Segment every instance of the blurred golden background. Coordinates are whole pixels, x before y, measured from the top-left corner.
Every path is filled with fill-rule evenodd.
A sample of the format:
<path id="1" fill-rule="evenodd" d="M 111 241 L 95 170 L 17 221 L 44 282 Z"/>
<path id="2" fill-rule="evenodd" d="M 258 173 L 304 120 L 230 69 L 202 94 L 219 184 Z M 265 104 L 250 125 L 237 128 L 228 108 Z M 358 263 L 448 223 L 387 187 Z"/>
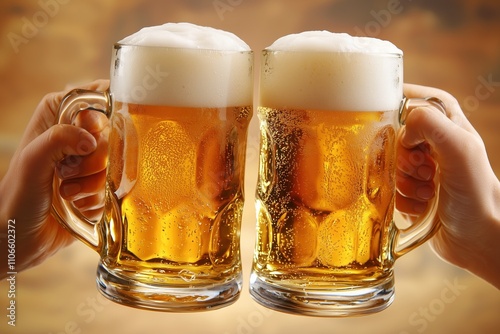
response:
<path id="1" fill-rule="evenodd" d="M 483 137 L 495 172 L 500 176 L 500 133 L 496 127 L 500 125 L 500 2 L 496 0 L 330 0 L 277 0 L 176 0 L 172 1 L 110 0 L 2 0 L 0 9 L 0 177 L 4 174 L 34 108 L 46 93 L 63 90 L 66 86 L 109 77 L 109 65 L 113 43 L 145 26 L 184 21 L 231 31 L 247 42 L 259 57 L 259 51 L 281 36 L 306 30 L 327 30 L 375 37 L 392 41 L 405 52 L 405 81 L 442 88 L 456 96 L 467 116 Z M 217 311 L 188 314 L 169 314 L 132 309 L 106 301 L 96 291 L 94 278 L 98 255 L 78 241 L 44 263 L 17 276 L 17 327 L 7 326 L 8 282 L 0 282 L 0 333 L 228 333 L 394 333 L 398 334 L 433 333 L 500 333 L 500 291 L 465 271 L 444 263 L 425 245 L 400 259 L 396 265 L 396 299 L 392 306 L 380 313 L 359 318 L 327 319 L 288 315 L 266 310 L 252 301 L 248 293 L 248 278 L 254 243 L 254 219 L 253 196 L 256 180 L 258 136 L 255 116 L 249 134 L 246 180 L 246 203 L 242 232 L 242 254 L 245 280 L 241 299 L 231 306 Z"/>

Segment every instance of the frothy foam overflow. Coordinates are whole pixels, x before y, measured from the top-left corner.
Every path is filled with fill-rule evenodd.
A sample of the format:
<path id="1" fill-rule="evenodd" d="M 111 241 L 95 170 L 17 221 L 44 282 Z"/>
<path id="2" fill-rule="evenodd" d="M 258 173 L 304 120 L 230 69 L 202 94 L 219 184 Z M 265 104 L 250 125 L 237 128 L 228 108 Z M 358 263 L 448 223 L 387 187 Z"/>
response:
<path id="1" fill-rule="evenodd" d="M 402 98 L 403 70 L 402 51 L 390 42 L 368 37 L 353 37 L 347 34 L 334 33 L 326 31 L 310 31 L 288 35 L 278 39 L 264 51 L 266 59 L 261 60 L 261 76 L 260 105 L 275 108 L 360 111 L 384 111 L 398 109 Z"/>
<path id="2" fill-rule="evenodd" d="M 249 46 L 234 34 L 222 30 L 185 23 L 168 23 L 163 25 L 144 28 L 120 41 L 115 47 L 111 71 L 111 90 L 116 100 L 129 103 L 191 107 L 214 107 L 247 106 L 252 104 L 253 75 L 251 70 L 253 63 Z"/>

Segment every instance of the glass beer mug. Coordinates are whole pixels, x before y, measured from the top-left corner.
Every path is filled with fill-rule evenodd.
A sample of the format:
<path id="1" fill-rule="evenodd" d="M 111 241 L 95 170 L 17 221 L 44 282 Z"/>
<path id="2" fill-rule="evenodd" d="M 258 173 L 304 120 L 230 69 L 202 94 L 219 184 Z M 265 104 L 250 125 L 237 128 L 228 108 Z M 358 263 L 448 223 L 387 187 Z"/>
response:
<path id="1" fill-rule="evenodd" d="M 257 234 L 250 284 L 250 295 L 264 306 L 284 312 L 317 316 L 349 316 L 379 311 L 387 307 L 394 298 L 393 266 L 396 259 L 426 241 L 440 227 L 433 203 L 424 218 L 407 229 L 398 229 L 393 220 L 396 189 L 396 138 L 406 116 L 414 106 L 425 105 L 444 113 L 443 104 L 437 99 L 404 99 L 403 94 L 403 53 L 389 42 L 326 32 L 306 32 L 301 34 L 285 36 L 263 51 L 258 112 L 260 123 L 260 161 L 256 194 Z"/>
<path id="2" fill-rule="evenodd" d="M 232 303 L 239 297 L 242 281 L 239 236 L 243 205 L 243 184 L 247 128 L 252 114 L 253 56 L 247 45 L 232 34 L 213 29 L 186 24 L 169 24 L 145 29 L 114 46 L 111 68 L 110 88 L 108 92 L 72 91 L 60 105 L 60 123 L 72 123 L 80 111 L 92 108 L 109 116 L 110 128 L 104 216 L 97 222 L 88 221 L 71 203 L 61 199 L 56 178 L 53 210 L 61 223 L 77 237 L 101 255 L 96 275 L 98 289 L 107 297 L 119 303 L 140 308 L 168 311 L 193 311 L 215 309 Z"/>

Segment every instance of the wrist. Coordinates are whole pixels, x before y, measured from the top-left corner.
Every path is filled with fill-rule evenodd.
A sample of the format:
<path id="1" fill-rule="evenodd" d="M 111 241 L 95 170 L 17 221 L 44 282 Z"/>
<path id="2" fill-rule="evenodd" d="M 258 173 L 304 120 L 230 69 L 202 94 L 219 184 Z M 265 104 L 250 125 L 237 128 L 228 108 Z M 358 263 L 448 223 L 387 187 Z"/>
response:
<path id="1" fill-rule="evenodd" d="M 485 204 L 486 206 L 484 220 L 478 223 L 477 227 L 481 232 L 477 233 L 478 236 L 474 253 L 475 261 L 471 261 L 466 268 L 478 276 L 484 279 L 499 289 L 500 289 L 500 257 L 497 255 L 500 254 L 500 183 L 496 177 L 493 183 L 493 196 L 489 197 L 492 199 Z"/>

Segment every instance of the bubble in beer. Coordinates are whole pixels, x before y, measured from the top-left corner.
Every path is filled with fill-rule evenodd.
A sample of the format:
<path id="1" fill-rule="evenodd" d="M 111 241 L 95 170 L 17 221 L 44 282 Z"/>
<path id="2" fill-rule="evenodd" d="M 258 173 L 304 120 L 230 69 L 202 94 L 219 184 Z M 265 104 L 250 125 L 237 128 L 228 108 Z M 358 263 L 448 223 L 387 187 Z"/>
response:
<path id="1" fill-rule="evenodd" d="M 108 159 L 113 168 L 108 170 L 108 178 L 111 189 L 119 199 L 128 194 L 135 184 L 137 177 L 137 161 L 138 149 L 137 144 L 138 140 L 137 135 L 126 106 L 122 106 L 113 113 L 112 120 L 113 126 L 109 138 L 110 142 L 109 145 L 115 148 L 109 152 Z"/>
<path id="2" fill-rule="evenodd" d="M 311 264 L 316 259 L 317 251 L 317 223 L 313 215 L 309 212 L 300 208 L 294 210 L 290 210 L 285 213 L 280 218 L 277 224 L 277 236 L 276 238 L 280 253 L 284 258 L 285 262 L 289 262 L 299 266 L 306 266 Z"/>
<path id="3" fill-rule="evenodd" d="M 275 152 L 272 142 L 271 136 L 267 128 L 265 121 L 261 121 L 265 123 L 260 128 L 259 164 L 259 172 L 258 177 L 259 177 L 257 189 L 258 194 L 261 199 L 266 199 L 269 195 L 274 185 L 275 181 L 275 176 L 276 172 L 275 163 L 276 157 L 274 156 Z"/>
<path id="4" fill-rule="evenodd" d="M 256 201 L 257 224 L 258 241 L 256 244 L 256 250 L 258 255 L 267 256 L 270 252 L 273 246 L 273 222 L 265 204 L 264 204 L 262 200 L 258 199 Z"/>
<path id="5" fill-rule="evenodd" d="M 194 174 L 186 173 L 178 173 L 177 170 L 194 170 L 193 162 L 195 159 L 196 151 L 183 149 L 192 145 L 191 139 L 186 133 L 183 127 L 174 121 L 165 120 L 157 123 L 154 127 L 149 129 L 142 138 L 141 143 L 142 150 L 139 158 L 141 164 L 140 178 L 137 183 L 136 187 L 142 188 L 144 198 L 149 198 L 151 202 L 156 203 L 159 212 L 166 212 L 167 208 L 175 206 L 181 199 L 190 197 L 195 186 Z M 164 186 L 168 183 L 168 187 Z"/>
<path id="6" fill-rule="evenodd" d="M 142 260 L 146 260 L 158 258 L 162 252 L 159 243 L 160 234 L 156 228 L 158 221 L 158 217 L 153 213 L 151 208 L 148 203 L 140 198 L 134 197 L 129 197 L 125 196 L 122 203 L 122 212 L 127 230 L 125 232 L 127 236 L 126 240 L 128 250 L 132 251 L 136 257 Z"/>
<path id="7" fill-rule="evenodd" d="M 360 214 L 358 220 L 352 223 L 356 224 L 357 240 L 355 251 L 356 253 L 356 259 L 357 264 L 362 265 L 369 261 L 372 255 L 376 255 L 380 252 L 376 248 L 372 254 L 372 238 L 373 230 L 377 225 L 381 223 L 381 218 L 373 205 L 367 201 L 364 196 L 359 198 L 356 208 Z"/>
<path id="8" fill-rule="evenodd" d="M 210 232 L 210 241 L 209 256 L 212 263 L 216 265 L 227 264 L 231 264 L 234 260 L 233 253 L 238 250 L 234 249 L 239 233 L 240 224 L 229 224 L 226 222 L 234 222 L 238 221 L 242 214 L 243 208 L 243 201 L 239 199 L 230 203 L 220 210 L 216 217 Z"/>
<path id="9" fill-rule="evenodd" d="M 111 129 L 109 140 L 109 145 L 115 149 L 109 151 L 108 162 L 114 167 L 108 171 L 108 182 L 112 192 L 122 192 L 117 190 L 120 188 L 122 183 L 123 173 L 125 166 L 124 148 L 125 144 L 125 122 L 120 114 L 118 112 L 113 118 L 114 125 Z M 123 197 L 123 193 L 116 196 L 119 198 Z"/>
<path id="10" fill-rule="evenodd" d="M 394 128 L 388 125 L 379 130 L 369 145 L 369 152 L 366 159 L 366 194 L 368 199 L 373 203 L 377 205 L 385 206 L 388 200 L 393 197 L 394 187 L 394 175 L 388 171 L 395 171 L 395 142 L 396 134 Z"/>
<path id="11" fill-rule="evenodd" d="M 160 240 L 158 244 L 159 251 L 161 252 L 159 258 L 163 258 L 171 261 L 194 263 L 201 259 L 202 255 L 207 253 L 209 248 L 210 222 L 209 216 L 214 213 L 205 214 L 201 213 L 197 202 L 192 203 L 186 202 L 179 205 L 167 213 L 162 215 L 158 225 L 159 229 L 158 233 Z"/>
<path id="12" fill-rule="evenodd" d="M 360 184 L 358 164 L 351 148 L 351 142 L 355 135 L 347 128 L 325 129 L 325 123 L 321 123 L 317 128 L 304 129 L 300 147 L 295 160 L 296 166 L 292 196 L 308 207 L 316 210 L 327 211 L 344 208 L 352 204 L 359 195 Z"/>
<path id="13" fill-rule="evenodd" d="M 339 210 L 331 213 L 320 225 L 318 231 L 318 258 L 321 263 L 326 266 L 337 267 L 342 267 L 347 266 L 356 260 L 356 224 L 357 218 L 350 210 Z"/>
<path id="14" fill-rule="evenodd" d="M 198 193 L 205 197 L 208 203 L 216 203 L 222 192 L 231 186 L 231 180 L 227 177 L 234 174 L 234 159 L 235 147 L 237 143 L 236 134 L 236 130 L 227 128 L 222 126 L 211 128 L 205 132 L 199 144 L 197 153 L 196 182 Z M 221 148 L 221 143 L 225 144 Z"/>

